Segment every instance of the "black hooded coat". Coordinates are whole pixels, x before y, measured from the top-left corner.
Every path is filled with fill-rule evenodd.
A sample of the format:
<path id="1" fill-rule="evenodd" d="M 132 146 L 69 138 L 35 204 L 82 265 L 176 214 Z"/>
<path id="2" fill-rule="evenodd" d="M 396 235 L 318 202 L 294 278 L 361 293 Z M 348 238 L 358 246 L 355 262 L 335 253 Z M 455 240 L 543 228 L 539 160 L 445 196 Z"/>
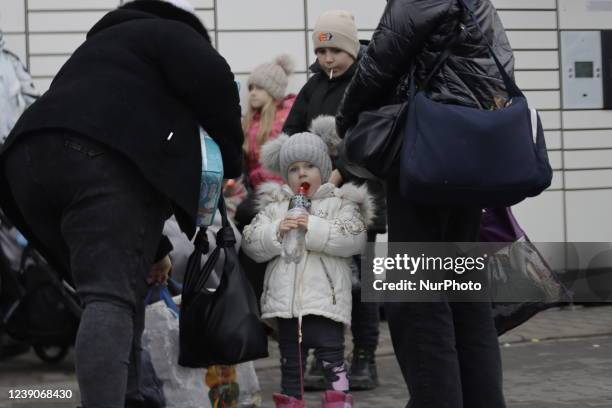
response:
<path id="1" fill-rule="evenodd" d="M 149 0 L 136 0 L 108 13 L 88 32 L 86 40 L 60 69 L 47 92 L 24 113 L 13 129 L 0 154 L 0 168 L 4 168 L 3 159 L 14 144 L 24 137 L 35 137 L 36 131 L 47 129 L 64 129 L 80 133 L 113 149 L 128 158 L 151 185 L 170 200 L 182 230 L 191 236 L 195 231 L 202 163 L 198 125 L 202 126 L 218 144 L 223 156 L 225 177 L 232 178 L 241 174 L 243 136 L 238 91 L 230 68 L 223 57 L 212 47 L 208 33 L 197 17 L 168 3 Z M 13 202 L 4 173 L 0 171 L 0 205 L 27 236 L 27 228 Z"/>

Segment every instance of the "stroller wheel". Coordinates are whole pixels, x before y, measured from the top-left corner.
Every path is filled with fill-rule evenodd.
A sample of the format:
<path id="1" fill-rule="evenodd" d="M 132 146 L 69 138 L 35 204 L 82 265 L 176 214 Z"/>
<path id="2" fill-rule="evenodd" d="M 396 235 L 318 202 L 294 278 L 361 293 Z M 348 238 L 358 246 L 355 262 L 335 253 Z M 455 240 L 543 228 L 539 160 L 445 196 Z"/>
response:
<path id="1" fill-rule="evenodd" d="M 67 354 L 69 350 L 69 346 L 60 346 L 38 345 L 33 346 L 36 355 L 44 362 L 53 364 L 58 363 L 64 359 Z"/>
<path id="2" fill-rule="evenodd" d="M 11 338 L 1 331 L 0 332 L 0 361 L 22 354 L 26 353 L 30 348 L 30 344 L 11 339 Z"/>

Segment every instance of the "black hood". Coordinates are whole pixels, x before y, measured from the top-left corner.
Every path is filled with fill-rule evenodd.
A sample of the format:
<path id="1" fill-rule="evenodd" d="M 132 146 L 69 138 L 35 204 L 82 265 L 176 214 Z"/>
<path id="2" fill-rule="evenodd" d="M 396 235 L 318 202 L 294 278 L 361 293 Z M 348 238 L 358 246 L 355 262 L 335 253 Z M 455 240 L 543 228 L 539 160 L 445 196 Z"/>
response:
<path id="1" fill-rule="evenodd" d="M 141 19 L 162 18 L 182 22 L 190 26 L 199 33 L 210 43 L 211 41 L 208 32 L 198 17 L 191 13 L 166 2 L 158 0 L 135 0 L 124 5 L 108 13 L 94 25 L 87 35 L 88 38 L 105 29 L 125 22 Z"/>
<path id="2" fill-rule="evenodd" d="M 360 46 L 357 58 L 355 62 L 342 76 L 347 74 L 347 73 L 352 75 L 356 69 L 356 64 L 365 52 L 371 40 L 359 40 Z M 324 72 L 317 59 L 309 67 L 310 72 L 314 74 Z"/>

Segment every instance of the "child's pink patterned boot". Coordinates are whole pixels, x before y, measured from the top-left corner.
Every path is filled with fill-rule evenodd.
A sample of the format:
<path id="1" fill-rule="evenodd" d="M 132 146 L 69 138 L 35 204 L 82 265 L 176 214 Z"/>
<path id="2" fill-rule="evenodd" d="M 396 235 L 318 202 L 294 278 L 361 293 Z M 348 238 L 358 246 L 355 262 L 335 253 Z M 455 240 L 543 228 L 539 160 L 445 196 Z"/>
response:
<path id="1" fill-rule="evenodd" d="M 283 394 L 275 393 L 273 395 L 273 400 L 275 404 L 275 408 L 306 408 L 304 400 L 300 400 Z"/>
<path id="2" fill-rule="evenodd" d="M 323 394 L 322 403 L 322 408 L 353 408 L 353 398 L 351 394 L 346 394 L 341 391 L 327 391 Z"/>

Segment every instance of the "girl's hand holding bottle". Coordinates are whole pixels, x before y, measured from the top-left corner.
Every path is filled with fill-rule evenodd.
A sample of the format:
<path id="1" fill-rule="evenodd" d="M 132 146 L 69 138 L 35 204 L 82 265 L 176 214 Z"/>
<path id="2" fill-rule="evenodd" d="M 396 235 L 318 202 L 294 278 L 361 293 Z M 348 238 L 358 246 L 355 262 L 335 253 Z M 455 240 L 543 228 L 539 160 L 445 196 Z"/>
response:
<path id="1" fill-rule="evenodd" d="M 281 240 L 287 232 L 293 229 L 302 228 L 307 231 L 308 223 L 308 214 L 301 214 L 297 216 L 293 215 L 287 215 L 280 223 L 278 229 L 278 235 Z"/>

